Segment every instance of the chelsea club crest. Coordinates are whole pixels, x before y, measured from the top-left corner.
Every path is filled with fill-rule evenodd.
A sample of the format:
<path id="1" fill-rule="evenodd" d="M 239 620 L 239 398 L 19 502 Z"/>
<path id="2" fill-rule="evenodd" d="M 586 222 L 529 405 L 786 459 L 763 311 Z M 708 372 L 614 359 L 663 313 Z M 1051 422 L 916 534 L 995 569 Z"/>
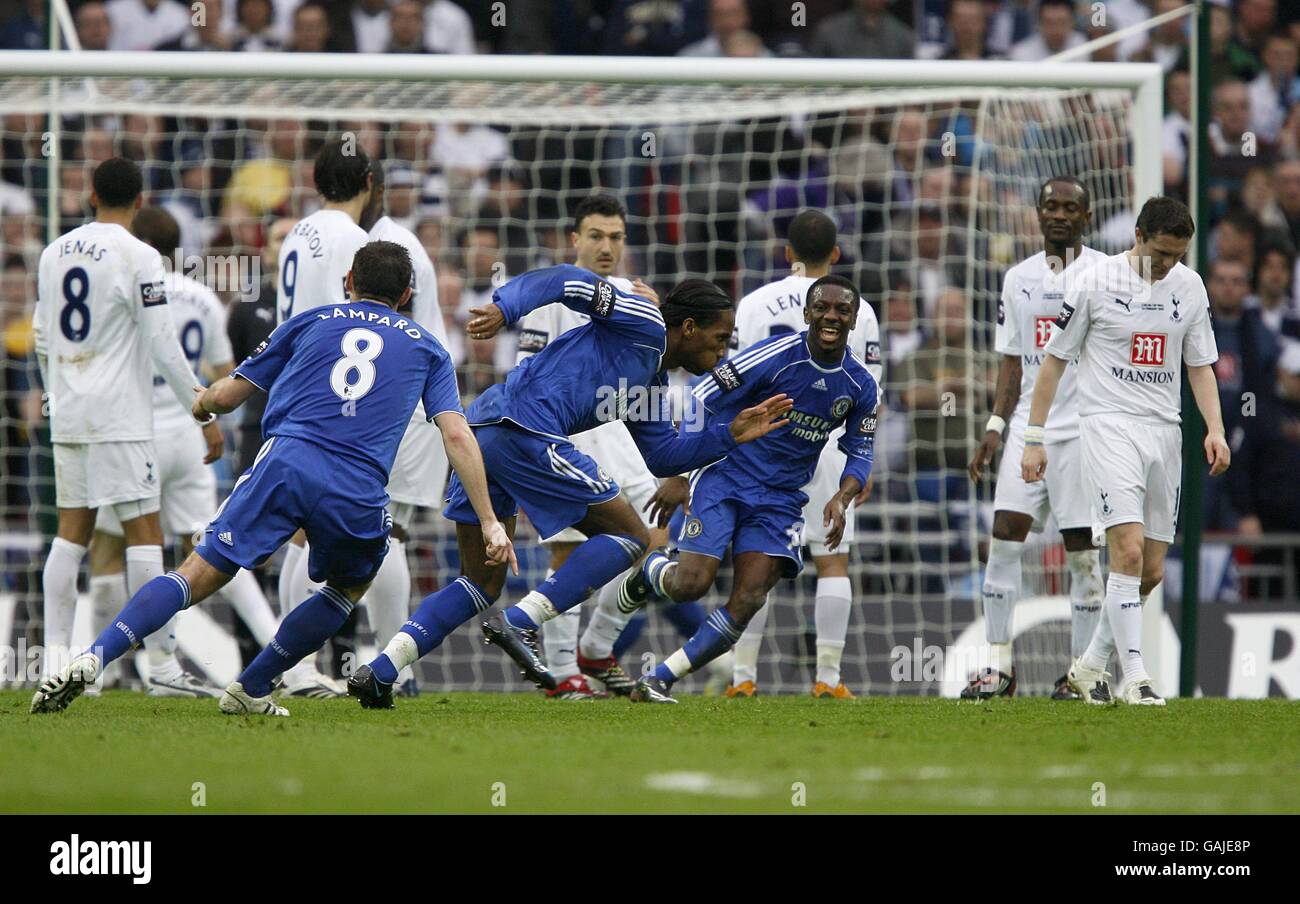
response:
<path id="1" fill-rule="evenodd" d="M 834 402 L 832 408 L 832 414 L 835 419 L 842 419 L 847 415 L 852 405 L 852 399 L 848 397 L 839 397 Z"/>
<path id="2" fill-rule="evenodd" d="M 688 538 L 696 538 L 701 535 L 703 528 L 702 522 L 697 518 L 694 517 L 687 520 L 683 529 L 683 535 Z"/>

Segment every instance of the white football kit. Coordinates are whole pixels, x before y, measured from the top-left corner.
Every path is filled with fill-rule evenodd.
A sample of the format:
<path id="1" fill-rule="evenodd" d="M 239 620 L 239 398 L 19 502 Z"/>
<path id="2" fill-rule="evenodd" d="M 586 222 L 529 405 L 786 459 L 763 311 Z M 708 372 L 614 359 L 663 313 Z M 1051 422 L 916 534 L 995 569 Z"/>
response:
<path id="1" fill-rule="evenodd" d="M 153 402 L 155 369 L 163 377 L 174 399 L 188 410 L 196 383 L 183 354 L 167 304 L 162 255 L 117 224 L 91 222 L 67 233 L 43 250 L 38 270 L 38 297 L 34 321 L 36 351 L 48 397 L 54 454 L 57 504 L 62 508 L 96 508 L 113 505 L 125 520 L 158 510 L 159 478 L 154 448 Z"/>
<path id="2" fill-rule="evenodd" d="M 658 484 L 626 427 L 621 421 L 613 421 L 571 437 L 573 445 L 592 458 L 611 477 L 638 512 L 644 516 L 643 508 L 657 489 Z M 540 351 L 562 334 L 588 322 L 590 317 L 574 311 L 558 302 L 535 309 L 519 321 L 519 350 L 517 360 L 521 360 Z M 544 538 L 544 542 L 580 543 L 587 537 L 575 528 L 570 527 L 551 537 Z M 624 292 L 633 292 L 631 282 L 623 277 L 603 277 Z"/>
<path id="3" fill-rule="evenodd" d="M 338 210 L 322 209 L 300 220 L 292 227 L 281 248 L 277 284 L 277 323 L 282 323 L 294 315 L 321 306 L 346 303 L 345 282 L 356 252 L 371 239 L 346 213 Z"/>
<path id="4" fill-rule="evenodd" d="M 419 402 L 413 412 L 391 468 L 387 490 L 391 500 L 390 511 L 396 524 L 409 528 L 415 507 L 437 507 L 442 503 L 447 476 L 448 461 L 439 428 L 426 417 L 423 404 Z M 426 251 L 412 232 L 385 215 L 373 225 L 367 239 L 371 241 L 388 241 L 403 245 L 411 256 L 413 266 L 412 283 L 411 318 L 432 334 L 443 347 L 447 347 L 448 339 L 439 304 L 435 268 Z"/>
<path id="5" fill-rule="evenodd" d="M 203 463 L 208 448 L 201 427 L 194 421 L 188 409 L 183 409 L 160 377 L 154 376 L 153 419 L 155 433 L 159 440 L 155 445 L 157 474 L 161 485 L 160 519 L 164 536 L 187 536 L 206 525 L 217 508 L 217 480 L 212 466 Z M 165 279 L 169 307 L 185 356 L 197 378 L 203 365 L 210 367 L 233 363 L 233 353 L 226 329 L 226 310 L 217 295 L 204 284 L 173 271 Z M 117 536 L 123 535 L 120 519 L 112 509 L 105 508 L 97 513 L 96 529 Z"/>
<path id="6" fill-rule="evenodd" d="M 804 321 L 804 301 L 807 290 L 816 280 L 811 277 L 792 275 L 760 288 L 741 299 L 736 310 L 735 354 L 741 352 L 772 335 L 803 332 L 807 327 Z M 823 448 L 812 481 L 804 488 L 809 498 L 804 508 L 804 540 L 814 557 L 832 554 L 825 545 L 829 529 L 824 526 L 823 511 L 832 496 L 838 492 L 846 457 L 836 443 L 843 432 L 841 428 L 831 434 Z M 864 298 L 860 303 L 856 325 L 849 337 L 849 349 L 865 364 L 878 386 L 882 384 L 882 360 L 878 319 Z M 855 537 L 854 504 L 846 510 L 844 531 L 837 552 L 845 552 Z"/>
<path id="7" fill-rule="evenodd" d="M 1076 375 L 1083 471 L 1097 521 L 1107 528 L 1122 523 L 1143 523 L 1146 537 L 1170 543 L 1175 533 L 1181 491 L 1181 371 L 1184 360 L 1190 366 L 1210 365 L 1218 358 L 1206 292 L 1199 274 L 1179 263 L 1162 280 L 1150 285 L 1132 269 L 1127 252 L 1106 258 L 1082 274 L 1066 294 L 1055 330 L 1045 350 L 1064 360 L 1079 359 Z M 1055 466 L 1048 452 L 1048 471 Z"/>
<path id="8" fill-rule="evenodd" d="M 1090 498 L 1082 481 L 1076 382 L 1077 362 L 1071 361 L 1063 374 L 1046 425 L 1047 454 L 1052 464 L 1042 481 L 1025 483 L 1021 468 L 1024 446 L 1024 429 L 1027 424 L 1033 389 L 1069 283 L 1095 264 L 1106 259 L 1105 254 L 1084 246 L 1079 257 L 1058 275 L 1048 266 L 1046 252 L 1040 252 L 1011 268 L 1005 276 L 998 308 L 995 348 L 999 354 L 1020 356 L 1022 371 L 1019 401 L 1011 418 L 997 478 L 993 510 L 1019 512 L 1033 517 L 1034 528 L 1040 531 L 1049 513 L 1054 515 L 1059 529 L 1089 528 L 1093 523 Z"/>

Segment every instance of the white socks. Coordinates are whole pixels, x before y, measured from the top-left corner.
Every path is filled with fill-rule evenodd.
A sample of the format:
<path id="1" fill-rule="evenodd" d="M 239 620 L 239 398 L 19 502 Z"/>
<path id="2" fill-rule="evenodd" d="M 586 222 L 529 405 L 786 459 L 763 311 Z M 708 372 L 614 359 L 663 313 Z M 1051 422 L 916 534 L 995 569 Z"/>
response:
<path id="1" fill-rule="evenodd" d="M 55 536 L 43 570 L 43 593 L 44 599 L 43 616 L 45 653 L 41 676 L 46 677 L 58 672 L 70 660 L 68 648 L 71 640 L 77 595 L 77 576 L 87 548 Z"/>
<path id="2" fill-rule="evenodd" d="M 1139 597 L 1140 581 L 1138 577 L 1110 572 L 1105 600 L 1106 616 L 1113 634 L 1123 675 L 1126 682 L 1149 680 L 1141 654 L 1142 626 L 1142 605 Z"/>
<path id="3" fill-rule="evenodd" d="M 1105 591 L 1100 564 L 1100 550 L 1092 549 L 1071 552 L 1067 552 L 1067 562 L 1070 575 L 1071 625 L 1071 658 L 1082 656 L 1087 649 L 1101 617 Z"/>
<path id="4" fill-rule="evenodd" d="M 852 588 L 850 578 L 846 577 L 818 578 L 816 586 L 815 609 L 816 644 L 817 658 L 816 681 L 824 683 L 834 688 L 840 683 L 840 667 L 851 609 Z"/>
<path id="5" fill-rule="evenodd" d="M 757 683 L 757 662 L 770 607 L 770 593 L 761 608 L 753 615 L 733 648 L 734 657 L 733 674 L 733 686 L 738 686 L 746 681 Z"/>
<path id="6" fill-rule="evenodd" d="M 129 598 L 124 572 L 92 576 L 90 582 L 92 612 L 91 623 L 93 632 L 98 632 L 108 625 L 121 612 Z M 108 664 L 101 672 L 100 679 L 107 684 L 111 682 L 111 676 L 116 674 L 117 662 Z"/>
<path id="7" fill-rule="evenodd" d="M 390 537 L 388 551 L 383 562 L 363 600 L 367 608 L 370 625 L 375 635 L 376 644 L 385 644 L 398 632 L 410 616 L 411 578 L 404 542 Z M 397 684 L 402 684 L 413 675 L 409 673 L 398 675 Z"/>
<path id="8" fill-rule="evenodd" d="M 1015 603 L 1021 595 L 1022 575 L 1021 558 L 1024 546 L 1023 542 L 991 538 L 989 548 L 989 555 L 982 591 L 986 638 L 991 647 L 991 668 L 1009 674 L 1011 666 L 1012 615 Z"/>
<path id="9" fill-rule="evenodd" d="M 281 617 L 289 614 L 298 602 L 305 600 L 305 596 L 296 596 L 297 590 L 295 586 L 299 564 L 305 557 L 306 549 L 290 543 L 285 546 L 285 551 L 278 580 L 277 592 Z"/>
<path id="10" fill-rule="evenodd" d="M 581 635 L 580 648 L 583 657 L 590 659 L 605 659 L 612 655 L 613 646 L 635 612 L 622 612 L 618 605 L 618 592 L 633 569 L 629 569 L 605 585 L 599 591 L 597 605 L 590 615 L 587 626 Z"/>
<path id="11" fill-rule="evenodd" d="M 258 644 L 265 646 L 271 642 L 278 627 L 278 622 L 259 586 L 252 572 L 242 569 L 219 591 L 249 630 Z"/>
<path id="12" fill-rule="evenodd" d="M 542 638 L 546 663 L 558 683 L 580 674 L 577 664 L 577 649 L 580 630 L 581 606 L 575 606 L 542 624 Z M 554 570 L 548 568 L 546 576 L 548 580 L 553 576 Z"/>

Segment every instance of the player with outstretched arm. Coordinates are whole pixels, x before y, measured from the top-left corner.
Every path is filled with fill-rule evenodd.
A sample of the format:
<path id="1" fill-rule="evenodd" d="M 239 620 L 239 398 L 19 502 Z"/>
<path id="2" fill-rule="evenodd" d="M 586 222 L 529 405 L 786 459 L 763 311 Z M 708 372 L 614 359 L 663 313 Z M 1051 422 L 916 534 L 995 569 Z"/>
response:
<path id="1" fill-rule="evenodd" d="M 1217 355 L 1206 292 L 1200 276 L 1181 262 L 1196 228 L 1186 206 L 1173 198 L 1153 197 L 1144 204 L 1137 219 L 1134 248 L 1096 264 L 1067 292 L 1034 390 L 1022 459 L 1023 479 L 1029 483 L 1040 481 L 1051 466 L 1045 443 L 1045 425 L 1068 362 L 1077 357 L 1082 471 L 1097 519 L 1106 529 L 1110 571 L 1102 616 L 1087 650 L 1070 665 L 1068 683 L 1091 704 L 1113 703 L 1105 667 L 1117 646 L 1125 685 L 1122 699 L 1131 704 L 1164 706 L 1145 668 L 1141 651 L 1142 603 L 1162 578 L 1166 552 L 1175 535 L 1181 490 L 1182 450 L 1180 376 L 1184 362 L 1195 401 L 1208 426 L 1204 448 L 1211 475 L 1223 474 L 1230 463 L 1213 365 Z"/>

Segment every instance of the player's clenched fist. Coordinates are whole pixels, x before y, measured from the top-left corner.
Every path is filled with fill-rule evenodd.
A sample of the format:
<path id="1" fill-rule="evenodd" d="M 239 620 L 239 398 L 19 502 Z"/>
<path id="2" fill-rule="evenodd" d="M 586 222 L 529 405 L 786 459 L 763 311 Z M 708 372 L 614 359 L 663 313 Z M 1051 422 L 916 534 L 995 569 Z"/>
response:
<path id="1" fill-rule="evenodd" d="M 1042 444 L 1026 444 L 1022 458 L 1022 476 L 1025 482 L 1035 482 L 1041 480 L 1045 472 L 1047 461 L 1045 449 Z"/>
<path id="2" fill-rule="evenodd" d="M 488 558 L 486 564 L 490 566 L 509 564 L 513 574 L 518 575 L 519 571 L 515 552 L 511 541 L 503 525 L 498 521 L 482 524 L 483 539 Z"/>

